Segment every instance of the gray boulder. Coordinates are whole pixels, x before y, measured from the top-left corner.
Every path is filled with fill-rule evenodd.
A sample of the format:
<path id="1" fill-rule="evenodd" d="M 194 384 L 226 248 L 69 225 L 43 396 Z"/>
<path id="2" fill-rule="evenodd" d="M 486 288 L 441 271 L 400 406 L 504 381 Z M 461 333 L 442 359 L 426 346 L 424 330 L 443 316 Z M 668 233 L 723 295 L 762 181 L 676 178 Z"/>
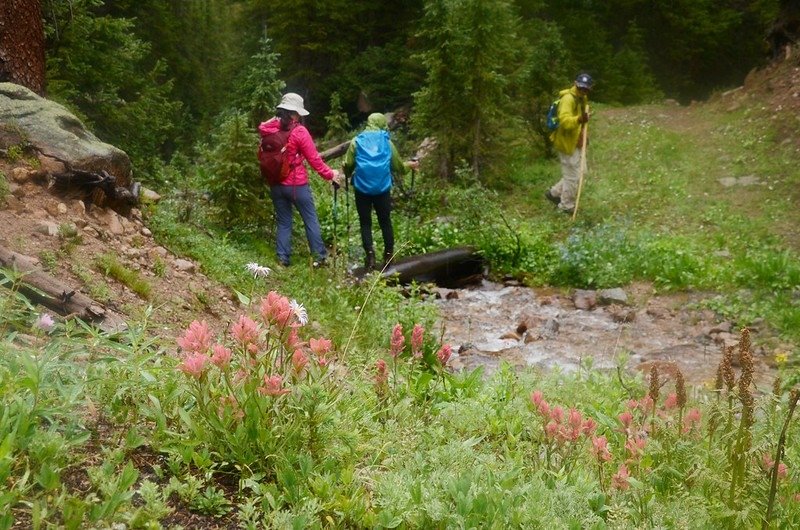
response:
<path id="1" fill-rule="evenodd" d="M 117 186 L 127 186 L 131 180 L 131 161 L 124 151 L 101 141 L 87 129 L 77 117 L 61 105 L 41 97 L 25 87 L 10 83 L 0 83 L 0 149 L 26 142 L 33 146 L 39 152 L 41 157 L 51 157 L 65 161 L 75 169 L 98 173 L 104 170 L 116 177 Z"/>

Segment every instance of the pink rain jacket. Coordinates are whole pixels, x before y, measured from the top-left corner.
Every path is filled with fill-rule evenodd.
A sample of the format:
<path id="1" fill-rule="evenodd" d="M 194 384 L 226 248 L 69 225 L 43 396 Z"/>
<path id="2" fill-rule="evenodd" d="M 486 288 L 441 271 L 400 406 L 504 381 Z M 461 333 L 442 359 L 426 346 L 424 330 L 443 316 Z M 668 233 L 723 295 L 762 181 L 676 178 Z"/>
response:
<path id="1" fill-rule="evenodd" d="M 323 161 L 318 152 L 311 136 L 305 126 L 298 124 L 291 131 L 287 141 L 285 156 L 289 163 L 289 172 L 287 177 L 281 185 L 294 186 L 300 186 L 308 183 L 308 173 L 303 162 L 308 161 L 309 165 L 326 180 L 331 180 L 334 175 L 333 170 Z M 276 132 L 280 129 L 280 119 L 273 118 L 260 124 L 258 128 L 262 137 L 268 134 Z"/>

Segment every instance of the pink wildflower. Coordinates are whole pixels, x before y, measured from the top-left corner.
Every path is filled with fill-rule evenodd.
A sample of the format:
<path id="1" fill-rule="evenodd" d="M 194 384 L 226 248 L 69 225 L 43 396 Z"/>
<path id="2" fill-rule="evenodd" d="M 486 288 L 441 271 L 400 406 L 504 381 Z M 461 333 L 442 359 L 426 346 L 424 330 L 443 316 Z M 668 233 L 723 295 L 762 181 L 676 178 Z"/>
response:
<path id="1" fill-rule="evenodd" d="M 381 387 L 388 382 L 388 375 L 386 362 L 382 359 L 378 359 L 375 366 L 376 372 L 374 380 L 376 386 Z"/>
<path id="2" fill-rule="evenodd" d="M 618 472 L 612 477 L 612 484 L 614 488 L 623 491 L 627 490 L 629 488 L 629 484 L 628 480 L 630 475 L 627 468 L 625 464 L 622 464 L 619 468 Z"/>
<path id="3" fill-rule="evenodd" d="M 640 406 L 641 410 L 645 413 L 649 413 L 653 408 L 655 404 L 653 398 L 648 395 L 644 397 L 640 402 Z"/>
<path id="4" fill-rule="evenodd" d="M 55 326 L 55 322 L 51 315 L 47 313 L 41 313 L 38 317 L 34 322 L 33 326 L 43 331 L 48 332 Z"/>
<path id="5" fill-rule="evenodd" d="M 582 414 L 578 410 L 574 408 L 570 408 L 568 416 L 568 422 L 570 426 L 573 430 L 581 430 L 583 422 Z"/>
<path id="6" fill-rule="evenodd" d="M 278 315 L 290 309 L 290 304 L 289 299 L 271 290 L 262 300 L 260 306 L 260 314 L 264 323 L 268 324 L 272 323 L 276 320 Z"/>
<path id="7" fill-rule="evenodd" d="M 678 401 L 677 394 L 673 392 L 668 395 L 664 403 L 664 408 L 667 410 L 672 410 L 678 406 Z"/>
<path id="8" fill-rule="evenodd" d="M 548 403 L 544 400 L 542 400 L 539 404 L 537 409 L 540 415 L 544 418 L 548 418 L 550 415 L 550 408 Z"/>
<path id="9" fill-rule="evenodd" d="M 299 337 L 298 332 L 296 327 L 292 327 L 286 337 L 285 341 L 285 345 L 287 349 L 295 349 L 303 344 Z"/>
<path id="10" fill-rule="evenodd" d="M 442 367 L 446 365 L 450 358 L 452 353 L 452 347 L 448 344 L 443 344 L 437 353 L 437 358 L 442 365 Z"/>
<path id="11" fill-rule="evenodd" d="M 312 352 L 319 356 L 323 356 L 329 352 L 332 346 L 332 342 L 329 340 L 324 338 L 314 339 L 313 338 L 309 340 L 309 346 Z"/>
<path id="12" fill-rule="evenodd" d="M 258 389 L 261 394 L 272 396 L 278 396 L 289 393 L 291 390 L 283 388 L 283 384 L 282 377 L 278 375 L 271 376 L 265 375 L 264 378 L 264 385 Z"/>
<path id="13" fill-rule="evenodd" d="M 405 345 L 405 338 L 403 334 L 403 330 L 402 325 L 398 323 L 394 327 L 392 332 L 390 352 L 393 358 L 397 358 L 403 350 Z"/>
<path id="14" fill-rule="evenodd" d="M 646 439 L 637 437 L 630 437 L 626 442 L 625 447 L 628 451 L 630 455 L 629 459 L 634 461 L 639 459 L 643 453 L 647 442 Z"/>
<path id="15" fill-rule="evenodd" d="M 629 399 L 626 404 L 626 408 L 630 410 L 634 410 L 638 408 L 639 407 L 639 403 L 637 400 Z"/>
<path id="16" fill-rule="evenodd" d="M 559 426 L 557 422 L 551 421 L 546 425 L 545 429 L 545 433 L 548 438 L 553 439 L 557 437 L 559 430 Z"/>
<path id="17" fill-rule="evenodd" d="M 550 412 L 551 419 L 557 423 L 561 423 L 564 417 L 564 413 L 563 409 L 559 406 L 554 406 Z"/>
<path id="18" fill-rule="evenodd" d="M 689 432 L 695 428 L 693 427 L 699 426 L 701 419 L 701 413 L 697 408 L 693 408 L 688 411 L 684 419 L 684 425 L 683 432 Z"/>
<path id="19" fill-rule="evenodd" d="M 226 368 L 230 362 L 232 355 L 231 350 L 220 344 L 215 344 L 212 348 L 212 353 L 211 362 L 220 368 Z"/>
<path id="20" fill-rule="evenodd" d="M 275 322 L 278 327 L 284 328 L 288 325 L 295 313 L 291 307 L 287 307 L 287 308 L 279 312 L 275 317 Z"/>
<path id="21" fill-rule="evenodd" d="M 611 460 L 612 456 L 608 449 L 608 444 L 607 440 L 605 436 L 601 436 L 599 437 L 592 437 L 592 453 L 599 462 L 606 462 Z"/>
<path id="22" fill-rule="evenodd" d="M 540 404 L 543 400 L 543 395 L 542 391 L 538 390 L 535 391 L 531 393 L 531 400 L 534 405 L 538 408 Z"/>
<path id="23" fill-rule="evenodd" d="M 582 432 L 587 436 L 593 435 L 596 429 L 597 425 L 595 421 L 591 418 L 586 418 L 582 425 Z"/>
<path id="24" fill-rule="evenodd" d="M 327 358 L 323 357 L 317 357 L 317 362 L 318 366 L 323 367 L 327 366 L 328 365 L 330 361 Z"/>
<path id="25" fill-rule="evenodd" d="M 199 379 L 204 375 L 207 364 L 209 360 L 208 356 L 202 353 L 198 353 L 190 353 L 185 356 L 182 362 L 178 365 L 178 369 L 187 375 Z"/>
<path id="26" fill-rule="evenodd" d="M 774 466 L 774 460 L 769 453 L 764 453 L 762 457 L 761 467 L 765 471 L 771 473 Z M 788 468 L 784 462 L 780 462 L 778 465 L 778 478 L 783 479 L 788 475 Z"/>
<path id="27" fill-rule="evenodd" d="M 411 345 L 412 355 L 416 358 L 422 358 L 422 350 L 424 334 L 424 328 L 419 324 L 415 324 L 415 325 L 412 331 L 411 340 Z"/>
<path id="28" fill-rule="evenodd" d="M 255 343 L 258 338 L 259 332 L 258 325 L 251 319 L 245 315 L 241 315 L 236 323 L 231 328 L 230 334 L 237 344 L 245 348 L 249 345 Z"/>
<path id="29" fill-rule="evenodd" d="M 295 371 L 298 373 L 302 372 L 302 371 L 309 362 L 308 358 L 300 348 L 294 351 L 291 360 Z"/>
<path id="30" fill-rule="evenodd" d="M 196 320 L 191 323 L 189 327 L 185 332 L 184 336 L 176 340 L 178 344 L 183 350 L 189 352 L 202 353 L 206 353 L 211 343 L 212 339 L 211 333 L 205 321 L 199 322 Z"/>
<path id="31" fill-rule="evenodd" d="M 621 423 L 626 429 L 630 427 L 632 423 L 633 419 L 633 415 L 628 411 L 625 411 L 618 416 L 618 418 Z"/>

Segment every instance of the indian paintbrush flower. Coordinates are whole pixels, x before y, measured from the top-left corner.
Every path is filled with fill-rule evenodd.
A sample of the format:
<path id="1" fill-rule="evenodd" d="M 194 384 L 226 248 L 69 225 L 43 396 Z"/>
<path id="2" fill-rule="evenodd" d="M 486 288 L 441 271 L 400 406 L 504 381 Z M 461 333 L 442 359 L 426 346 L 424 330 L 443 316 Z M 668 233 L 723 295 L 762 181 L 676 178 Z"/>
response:
<path id="1" fill-rule="evenodd" d="M 253 344 L 257 341 L 259 334 L 259 328 L 255 321 L 254 321 L 245 315 L 241 315 L 235 324 L 232 325 L 230 333 L 232 337 L 239 346 L 245 348 L 249 345 Z"/>
<path id="2" fill-rule="evenodd" d="M 424 335 L 424 328 L 419 324 L 415 324 L 415 325 L 412 331 L 411 340 L 411 349 L 413 357 L 418 358 L 422 358 L 422 350 Z"/>
<path id="3" fill-rule="evenodd" d="M 185 332 L 183 337 L 177 339 L 178 345 L 184 350 L 188 352 L 206 353 L 211 344 L 212 338 L 211 333 L 205 321 L 200 321 L 194 320 Z"/>
<path id="4" fill-rule="evenodd" d="M 402 326 L 399 322 L 393 328 L 390 346 L 390 353 L 392 357 L 396 359 L 402 352 L 404 348 L 405 344 L 405 338 L 403 334 L 403 330 Z"/>
<path id="5" fill-rule="evenodd" d="M 452 353 L 452 347 L 448 344 L 443 344 L 436 354 L 438 359 L 442 366 L 446 365 L 450 358 Z"/>
<path id="6" fill-rule="evenodd" d="M 290 393 L 290 390 L 283 388 L 283 384 L 282 377 L 278 375 L 268 376 L 270 375 L 264 375 L 264 385 L 258 389 L 261 394 L 272 396 L 278 396 Z"/>
<path id="7" fill-rule="evenodd" d="M 332 346 L 332 342 L 330 340 L 323 338 L 315 339 L 313 338 L 309 340 L 309 347 L 313 353 L 314 353 L 318 356 L 323 356 L 327 354 L 330 350 Z"/>
<path id="8" fill-rule="evenodd" d="M 293 354 L 291 359 L 295 372 L 299 374 L 305 367 L 309 362 L 308 358 L 301 349 L 296 349 Z"/>
<path id="9" fill-rule="evenodd" d="M 626 465 L 622 464 L 619 468 L 617 473 L 612 477 L 612 484 L 614 488 L 623 491 L 627 490 L 629 487 L 629 472 Z"/>
<path id="10" fill-rule="evenodd" d="M 220 368 L 224 368 L 228 366 L 230 362 L 232 354 L 231 350 L 220 344 L 216 344 L 212 346 L 212 351 L 211 362 L 215 365 Z"/>
<path id="11" fill-rule="evenodd" d="M 612 456 L 608 449 L 608 444 L 607 440 L 605 436 L 601 436 L 597 437 L 592 437 L 592 453 L 596 459 L 600 462 L 606 462 L 611 460 Z"/>
<path id="12" fill-rule="evenodd" d="M 206 368 L 210 360 L 206 353 L 190 352 L 184 358 L 177 368 L 187 375 L 199 379 L 204 375 Z"/>

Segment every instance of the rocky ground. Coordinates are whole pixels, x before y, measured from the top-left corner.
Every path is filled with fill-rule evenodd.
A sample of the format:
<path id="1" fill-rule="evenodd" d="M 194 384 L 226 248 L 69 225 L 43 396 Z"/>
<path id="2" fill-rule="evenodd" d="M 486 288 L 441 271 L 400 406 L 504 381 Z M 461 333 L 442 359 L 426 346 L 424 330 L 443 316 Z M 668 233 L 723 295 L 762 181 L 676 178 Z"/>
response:
<path id="1" fill-rule="evenodd" d="M 138 209 L 132 209 L 129 216 L 125 217 L 108 208 L 87 205 L 83 200 L 60 197 L 49 191 L 47 179 L 30 164 L 22 160 L 12 163 L 0 159 L 0 171 L 6 175 L 10 192 L 0 210 L 0 246 L 36 259 L 42 270 L 121 315 L 129 321 L 140 317 L 146 308 L 152 307 L 151 322 L 159 334 L 174 335 L 194 319 L 204 319 L 215 328 L 221 329 L 229 322 L 238 307 L 230 291 L 209 280 L 194 262 L 173 254 L 154 240 Z M 113 261 L 136 273 L 149 288 L 150 295 L 138 294 L 128 286 L 106 274 L 102 259 Z"/>

